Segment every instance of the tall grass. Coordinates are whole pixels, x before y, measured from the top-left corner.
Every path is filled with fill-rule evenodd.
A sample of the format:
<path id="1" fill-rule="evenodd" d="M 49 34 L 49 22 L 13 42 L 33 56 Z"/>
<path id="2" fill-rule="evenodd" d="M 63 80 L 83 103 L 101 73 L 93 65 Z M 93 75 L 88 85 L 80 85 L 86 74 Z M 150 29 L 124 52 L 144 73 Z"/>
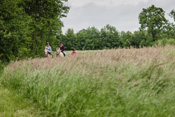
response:
<path id="1" fill-rule="evenodd" d="M 42 59 L 36 59 L 20 61 L 12 63 L 6 68 L 2 77 L 1 82 L 4 86 L 14 88 L 26 97 L 32 100 L 39 105 L 42 112 L 48 116 L 64 116 L 77 117 L 82 116 L 86 117 L 100 116 L 98 117 L 109 116 L 151 116 L 174 116 L 175 114 L 175 75 L 175 47 L 171 46 L 165 47 L 146 48 L 138 49 L 124 49 L 100 51 L 83 54 L 78 54 L 75 56 L 69 56 L 64 58 Z"/>
<path id="2" fill-rule="evenodd" d="M 35 105 L 32 104 L 32 101 L 28 100 L 24 99 L 26 98 L 20 97 L 22 96 L 12 89 L 8 89 L 1 86 L 1 83 L 0 85 L 0 117 L 43 117 L 43 115 L 41 115 L 39 109 L 37 109 Z"/>

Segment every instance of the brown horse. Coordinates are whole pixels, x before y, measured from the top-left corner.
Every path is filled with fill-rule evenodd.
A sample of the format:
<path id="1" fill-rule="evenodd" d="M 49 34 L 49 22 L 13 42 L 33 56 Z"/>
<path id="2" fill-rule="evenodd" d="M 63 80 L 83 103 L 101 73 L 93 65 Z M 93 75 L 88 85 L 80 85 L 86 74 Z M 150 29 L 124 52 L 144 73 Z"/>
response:
<path id="1" fill-rule="evenodd" d="M 48 53 L 48 50 L 46 49 L 43 51 L 45 52 L 44 57 L 51 58 L 52 58 L 52 55 Z"/>
<path id="2" fill-rule="evenodd" d="M 56 49 L 56 56 L 64 57 L 64 56 L 59 47 L 57 48 Z"/>

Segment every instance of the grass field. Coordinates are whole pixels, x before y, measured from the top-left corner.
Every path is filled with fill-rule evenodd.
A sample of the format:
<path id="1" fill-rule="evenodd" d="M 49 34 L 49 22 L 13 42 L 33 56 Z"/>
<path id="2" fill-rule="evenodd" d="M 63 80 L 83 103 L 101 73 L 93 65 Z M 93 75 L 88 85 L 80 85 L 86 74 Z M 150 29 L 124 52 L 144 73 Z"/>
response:
<path id="1" fill-rule="evenodd" d="M 80 117 L 126 117 L 144 117 L 142 116 L 151 117 L 173 117 L 175 114 L 175 70 L 175 47 L 171 46 L 164 47 L 154 47 L 138 49 L 130 48 L 132 49 L 125 49 L 109 50 L 85 52 L 81 52 L 74 56 L 68 56 L 64 58 L 55 58 L 49 59 L 45 58 L 39 59 L 30 59 L 11 63 L 11 64 L 6 67 L 1 77 L 1 83 L 3 87 L 12 89 L 21 94 L 23 98 L 31 101 L 39 106 L 41 113 L 47 116 Z"/>
<path id="2" fill-rule="evenodd" d="M 19 95 L 17 91 L 8 88 L 8 89 L 1 86 L 0 87 L 0 117 L 40 117 L 41 115 L 40 110 L 36 108 L 37 107 L 33 105 L 31 101 L 27 100 L 20 95 Z"/>

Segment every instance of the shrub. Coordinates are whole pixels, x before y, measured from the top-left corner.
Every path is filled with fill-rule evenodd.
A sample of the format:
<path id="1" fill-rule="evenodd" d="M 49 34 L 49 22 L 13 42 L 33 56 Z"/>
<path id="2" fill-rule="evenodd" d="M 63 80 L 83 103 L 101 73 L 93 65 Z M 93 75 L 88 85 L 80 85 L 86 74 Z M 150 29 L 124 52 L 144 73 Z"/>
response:
<path id="1" fill-rule="evenodd" d="M 175 45 L 175 39 L 162 39 L 160 40 L 159 40 L 155 42 L 154 41 L 154 45 L 166 46 L 167 45 Z"/>

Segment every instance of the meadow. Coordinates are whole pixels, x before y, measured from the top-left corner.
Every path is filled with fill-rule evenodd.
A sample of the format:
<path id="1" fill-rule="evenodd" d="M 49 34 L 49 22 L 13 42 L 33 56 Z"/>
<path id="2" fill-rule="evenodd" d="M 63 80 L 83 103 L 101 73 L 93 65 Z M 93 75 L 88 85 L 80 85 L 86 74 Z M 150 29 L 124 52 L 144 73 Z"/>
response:
<path id="1" fill-rule="evenodd" d="M 175 46 L 167 46 L 165 47 L 150 47 L 138 49 L 133 48 L 127 49 L 120 49 L 97 51 L 84 52 L 79 52 L 74 56 L 69 55 L 64 58 L 55 58 L 49 59 L 45 58 L 31 59 L 13 62 L 8 65 L 1 76 L 0 83 L 3 87 L 14 90 L 19 93 L 22 99 L 29 100 L 39 108 L 40 115 L 51 117 L 59 116 L 68 117 L 141 117 L 156 117 L 158 116 L 163 117 L 167 116 L 170 117 L 175 115 L 175 75 Z"/>

